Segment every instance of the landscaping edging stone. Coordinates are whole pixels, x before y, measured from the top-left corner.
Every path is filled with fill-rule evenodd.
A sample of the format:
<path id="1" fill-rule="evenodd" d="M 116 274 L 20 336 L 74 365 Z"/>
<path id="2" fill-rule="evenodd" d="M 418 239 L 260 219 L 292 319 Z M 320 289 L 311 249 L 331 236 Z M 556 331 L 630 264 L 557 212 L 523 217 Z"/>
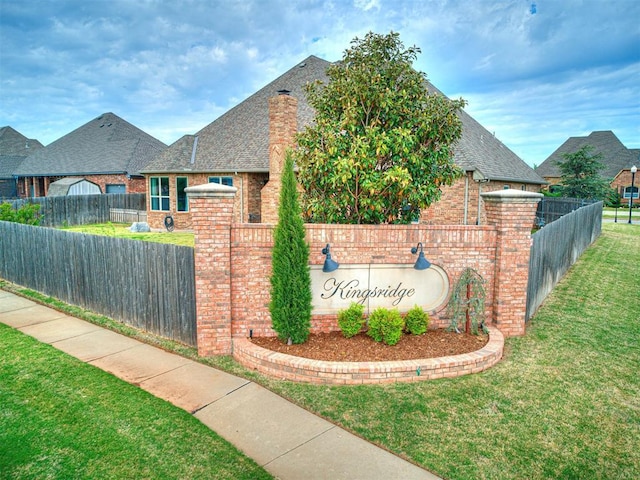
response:
<path id="1" fill-rule="evenodd" d="M 272 351 L 253 344 L 249 339 L 242 337 L 233 337 L 233 358 L 245 367 L 278 379 L 320 384 L 371 384 L 424 381 L 440 378 L 447 378 L 481 372 L 496 364 L 502 358 L 504 346 L 504 336 L 498 329 L 491 327 L 489 331 L 489 341 L 482 349 L 465 354 L 435 358 L 381 362 L 334 362 L 308 359 Z"/>

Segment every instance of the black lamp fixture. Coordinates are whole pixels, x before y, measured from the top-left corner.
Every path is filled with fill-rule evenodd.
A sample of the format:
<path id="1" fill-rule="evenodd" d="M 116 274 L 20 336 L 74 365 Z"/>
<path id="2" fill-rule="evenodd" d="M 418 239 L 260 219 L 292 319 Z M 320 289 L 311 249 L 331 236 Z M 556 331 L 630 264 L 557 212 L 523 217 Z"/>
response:
<path id="1" fill-rule="evenodd" d="M 323 268 L 323 272 L 330 272 L 334 271 L 339 268 L 339 263 L 331 258 L 330 249 L 330 244 L 327 244 L 325 248 L 322 249 L 322 254 L 326 255 L 326 257 Z"/>
<path id="2" fill-rule="evenodd" d="M 414 265 L 414 269 L 419 270 L 424 270 L 430 268 L 431 264 L 425 257 L 423 249 L 423 246 L 421 242 L 419 242 L 416 247 L 412 247 L 411 252 L 413 254 L 419 253 L 418 257 Z"/>

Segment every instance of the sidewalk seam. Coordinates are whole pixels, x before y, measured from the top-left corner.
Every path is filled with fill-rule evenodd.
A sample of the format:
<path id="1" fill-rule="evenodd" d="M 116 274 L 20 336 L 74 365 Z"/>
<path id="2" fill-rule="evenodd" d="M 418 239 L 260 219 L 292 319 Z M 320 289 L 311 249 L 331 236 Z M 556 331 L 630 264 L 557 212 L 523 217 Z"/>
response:
<path id="1" fill-rule="evenodd" d="M 241 385 L 234 389 L 229 391 L 224 395 L 221 397 L 217 398 L 211 402 L 196 409 L 190 412 L 193 415 L 205 408 L 217 402 L 223 398 L 239 390 L 244 387 L 253 383 L 254 382 L 248 381 L 247 382 Z M 209 367 L 212 368 L 214 367 Z"/>
<path id="2" fill-rule="evenodd" d="M 265 467 L 271 464 L 276 461 L 300 448 L 301 447 L 322 436 L 334 429 L 340 428 L 333 424 L 329 424 L 329 428 L 325 430 L 310 438 L 278 456 L 274 458 L 261 466 Z"/>

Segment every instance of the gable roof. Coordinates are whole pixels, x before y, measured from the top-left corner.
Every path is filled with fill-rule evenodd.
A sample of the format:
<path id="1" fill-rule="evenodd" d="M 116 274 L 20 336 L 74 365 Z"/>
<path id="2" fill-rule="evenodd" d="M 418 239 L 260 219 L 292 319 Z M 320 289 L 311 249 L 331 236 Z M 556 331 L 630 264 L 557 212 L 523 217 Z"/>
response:
<path id="1" fill-rule="evenodd" d="M 280 90 L 289 90 L 291 95 L 298 99 L 298 129 L 302 129 L 313 120 L 314 114 L 313 110 L 307 102 L 303 86 L 318 79 L 327 81 L 326 70 L 330 63 L 315 56 L 310 56 L 206 126 L 194 135 L 183 136 L 144 168 L 142 173 L 157 172 L 203 172 L 207 173 L 239 171 L 246 172 L 268 172 L 269 168 L 268 135 L 269 127 L 268 100 Z M 198 139 L 193 163 L 191 162 L 195 137 Z"/>
<path id="2" fill-rule="evenodd" d="M 481 178 L 488 180 L 534 184 L 540 185 L 548 183 L 516 154 L 506 146 L 465 111 L 461 109 L 459 116 L 462 121 L 462 136 L 454 148 L 454 162 L 466 171 L 474 172 Z"/>
<path id="3" fill-rule="evenodd" d="M 38 150 L 45 147 L 36 139 L 30 139 L 9 126 L 0 127 L 0 155 L 5 156 L 18 156 L 25 157 Z"/>
<path id="4" fill-rule="evenodd" d="M 614 178 L 622 169 L 629 168 L 637 161 L 638 157 L 632 150 L 626 148 L 612 131 L 593 131 L 588 136 L 578 137 L 570 137 L 540 165 L 536 168 L 536 172 L 543 177 L 562 177 L 558 164 L 558 162 L 565 162 L 563 155 L 573 153 L 587 145 L 593 146 L 593 154 L 602 154 L 601 162 L 605 167 L 599 174 L 604 178 Z"/>
<path id="5" fill-rule="evenodd" d="M 301 130 L 314 120 L 314 110 L 307 102 L 304 86 L 316 80 L 327 82 L 326 70 L 332 63 L 314 56 L 310 56 L 193 135 L 185 135 L 160 154 L 143 169 L 143 173 L 165 173 L 264 172 L 269 172 L 268 134 L 269 130 L 268 100 L 280 90 L 289 90 L 291 95 L 298 99 L 298 129 Z M 463 125 L 462 137 L 454 149 L 454 162 L 467 171 L 480 171 L 484 178 L 538 184 L 546 183 L 535 171 L 499 141 L 463 110 L 460 115 Z M 442 93 L 427 81 L 427 89 L 432 92 Z"/>
<path id="6" fill-rule="evenodd" d="M 45 147 L 37 140 L 28 138 L 8 125 L 0 128 L 0 178 L 11 178 L 26 157 L 31 153 Z"/>
<path id="7" fill-rule="evenodd" d="M 164 143 L 112 113 L 104 113 L 98 117 L 48 145 L 48 146 L 28 156 L 22 163 L 16 172 L 17 176 L 60 176 L 102 174 L 116 174 L 139 175 L 140 169 L 154 157 L 167 147 Z"/>

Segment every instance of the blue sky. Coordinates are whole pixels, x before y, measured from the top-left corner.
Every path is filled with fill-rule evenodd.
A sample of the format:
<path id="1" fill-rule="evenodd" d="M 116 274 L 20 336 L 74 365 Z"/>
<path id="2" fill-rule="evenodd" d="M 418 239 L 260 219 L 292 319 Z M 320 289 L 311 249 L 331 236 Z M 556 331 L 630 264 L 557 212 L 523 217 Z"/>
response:
<path id="1" fill-rule="evenodd" d="M 640 148 L 640 3 L 635 0 L 313 0 L 165 0 L 0 0 L 0 126 L 8 125 L 46 145 L 105 112 L 113 112 L 166 143 L 196 131 L 311 54 L 332 61 L 339 60 L 353 39 L 371 31 L 382 34 L 397 31 L 406 47 L 416 45 L 422 51 L 413 67 L 426 73 L 430 81 L 448 96 L 468 100 L 467 111 L 530 165 L 539 164 L 570 136 L 582 136 L 596 130 L 612 130 L 628 148 Z"/>

